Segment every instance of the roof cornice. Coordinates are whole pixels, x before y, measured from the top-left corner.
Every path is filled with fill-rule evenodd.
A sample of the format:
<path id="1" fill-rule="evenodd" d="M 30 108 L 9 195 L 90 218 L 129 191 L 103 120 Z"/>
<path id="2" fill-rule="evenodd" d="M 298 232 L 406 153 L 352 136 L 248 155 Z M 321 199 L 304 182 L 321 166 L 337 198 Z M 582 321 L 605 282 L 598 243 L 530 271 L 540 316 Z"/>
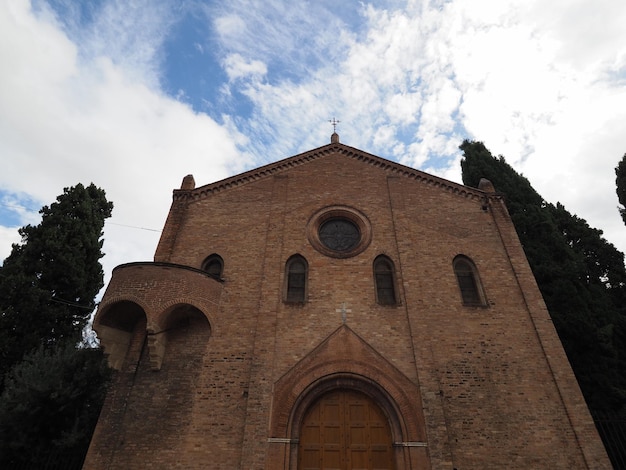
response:
<path id="1" fill-rule="evenodd" d="M 473 199 L 484 198 L 487 193 L 478 189 L 465 186 L 383 158 L 340 143 L 332 143 L 270 164 L 215 182 L 192 189 L 175 189 L 173 196 L 174 200 L 200 200 L 213 194 L 279 174 L 287 170 L 332 154 L 341 154 L 345 156 L 378 168 L 398 177 L 404 177 L 466 197 Z"/>

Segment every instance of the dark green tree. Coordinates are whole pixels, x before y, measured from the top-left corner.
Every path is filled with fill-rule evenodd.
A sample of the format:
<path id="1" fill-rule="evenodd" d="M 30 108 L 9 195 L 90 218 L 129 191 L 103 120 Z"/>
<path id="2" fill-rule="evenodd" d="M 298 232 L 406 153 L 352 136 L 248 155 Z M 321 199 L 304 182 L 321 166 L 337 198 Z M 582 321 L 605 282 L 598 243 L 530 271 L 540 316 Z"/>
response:
<path id="1" fill-rule="evenodd" d="M 20 244 L 14 244 L 11 253 L 0 268 L 0 373 L 1 377 L 26 354 L 40 347 L 51 347 L 56 343 L 68 341 L 78 343 L 81 338 L 81 333 L 94 307 L 94 299 L 103 285 L 103 271 L 100 263 L 104 220 L 112 215 L 112 203 L 107 201 L 104 191 L 93 184 L 86 187 L 80 184 L 64 190 L 54 203 L 41 209 L 42 219 L 38 226 L 27 225 L 19 230 L 22 240 Z"/>
<path id="2" fill-rule="evenodd" d="M 602 237 L 602 231 L 592 228 L 583 220 L 571 214 L 560 204 L 553 205 L 544 200 L 532 187 L 527 179 L 518 173 L 501 157 L 494 158 L 482 143 L 466 141 L 460 147 L 464 153 L 462 163 L 463 182 L 467 185 L 477 187 L 481 177 L 489 179 L 497 190 L 505 194 L 508 209 L 538 284 L 587 402 L 592 410 L 626 415 L 626 311 L 626 270 L 624 266 L 624 255 Z"/>
<path id="3" fill-rule="evenodd" d="M 27 225 L 19 230 L 22 242 L 13 245 L 12 252 L 0 268 L 0 468 L 44 468 L 51 455 L 60 457 L 65 468 L 80 468 L 100 410 L 109 376 L 109 370 L 100 350 L 77 348 L 84 328 L 94 307 L 94 299 L 103 285 L 103 273 L 101 264 L 104 222 L 111 214 L 113 205 L 106 198 L 104 191 L 92 184 L 86 187 L 79 184 L 64 191 L 53 204 L 41 208 L 42 222 L 36 226 Z"/>
<path id="4" fill-rule="evenodd" d="M 622 159 L 619 163 L 615 170 L 616 174 L 616 190 L 619 202 L 621 205 L 619 211 L 625 224 L 626 224 L 626 153 Z"/>
<path id="5" fill-rule="evenodd" d="M 78 349 L 71 342 L 48 348 L 41 347 L 29 354 L 8 372 L 5 388 L 0 398 L 0 468 L 50 468 L 51 461 L 55 464 L 54 468 L 81 468 L 105 395 L 110 373 L 100 349 Z"/>

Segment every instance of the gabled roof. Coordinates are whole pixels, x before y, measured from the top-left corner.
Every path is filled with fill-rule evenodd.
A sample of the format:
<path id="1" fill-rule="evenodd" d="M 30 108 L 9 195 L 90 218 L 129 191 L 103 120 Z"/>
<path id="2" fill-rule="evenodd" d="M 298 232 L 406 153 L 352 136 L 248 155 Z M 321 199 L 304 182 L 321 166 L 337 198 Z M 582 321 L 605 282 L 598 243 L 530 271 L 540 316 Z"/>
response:
<path id="1" fill-rule="evenodd" d="M 455 193 L 461 196 L 477 199 L 484 198 L 486 193 L 478 189 L 465 186 L 383 158 L 346 145 L 338 142 L 331 142 L 330 144 L 272 163 L 257 168 L 222 180 L 192 189 L 180 189 L 174 190 L 174 200 L 202 199 L 216 193 L 272 176 L 277 175 L 290 169 L 330 155 L 337 154 L 353 159 L 395 175 L 415 180 L 425 184 Z"/>

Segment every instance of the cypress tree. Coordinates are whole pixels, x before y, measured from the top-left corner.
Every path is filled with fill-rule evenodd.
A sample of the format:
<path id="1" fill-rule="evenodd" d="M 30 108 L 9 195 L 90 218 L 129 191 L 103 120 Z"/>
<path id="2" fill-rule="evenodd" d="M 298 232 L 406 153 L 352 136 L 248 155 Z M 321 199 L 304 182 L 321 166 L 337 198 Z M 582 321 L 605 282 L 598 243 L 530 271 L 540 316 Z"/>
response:
<path id="1" fill-rule="evenodd" d="M 94 299 L 103 285 L 103 271 L 100 263 L 104 220 L 111 216 L 113 204 L 107 201 L 104 191 L 92 184 L 87 187 L 79 184 L 64 190 L 54 203 L 41 209 L 42 219 L 38 226 L 27 225 L 19 230 L 22 239 L 21 243 L 13 245 L 11 253 L 0 268 L 0 375 L 2 376 L 26 354 L 41 347 L 51 347 L 55 344 L 67 341 L 77 343 L 81 340 L 81 334 L 94 307 Z"/>
<path id="2" fill-rule="evenodd" d="M 479 178 L 488 178 L 496 189 L 504 193 L 508 209 L 544 299 L 589 407 L 594 411 L 626 416 L 626 313 L 626 270 L 624 264 L 624 255 L 602 237 L 602 231 L 590 227 L 586 221 L 568 212 L 561 203 L 554 205 L 544 200 L 532 187 L 527 179 L 515 171 L 502 157 L 493 157 L 482 142 L 465 141 L 460 147 L 464 153 L 461 165 L 464 185 L 478 187 Z"/>
<path id="3" fill-rule="evenodd" d="M 64 190 L 51 205 L 41 208 L 42 222 L 36 226 L 27 225 L 19 230 L 22 240 L 20 244 L 14 244 L 11 253 L 0 268 L 0 468 L 47 468 L 53 458 L 55 468 L 80 468 L 102 405 L 110 373 L 101 350 L 77 348 L 84 328 L 94 307 L 94 299 L 103 285 L 103 271 L 100 263 L 104 220 L 111 216 L 113 204 L 107 201 L 104 191 L 92 184 L 86 187 L 80 184 Z"/>

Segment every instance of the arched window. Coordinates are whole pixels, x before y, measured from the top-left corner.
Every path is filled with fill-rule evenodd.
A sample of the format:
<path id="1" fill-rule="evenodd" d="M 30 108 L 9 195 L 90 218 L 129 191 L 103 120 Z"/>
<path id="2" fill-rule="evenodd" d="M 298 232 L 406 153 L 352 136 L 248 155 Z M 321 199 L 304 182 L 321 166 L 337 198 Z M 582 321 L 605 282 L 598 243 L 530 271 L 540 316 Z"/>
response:
<path id="1" fill-rule="evenodd" d="M 286 289 L 285 302 L 302 303 L 306 302 L 308 265 L 305 259 L 299 255 L 294 255 L 286 262 Z"/>
<path id="2" fill-rule="evenodd" d="M 206 258 L 202 265 L 201 269 L 208 273 L 211 276 L 217 279 L 221 279 L 222 277 L 224 265 L 223 260 L 218 254 L 213 254 Z"/>
<path id="3" fill-rule="evenodd" d="M 463 256 L 457 256 L 453 262 L 454 271 L 456 275 L 463 303 L 466 305 L 485 305 L 485 299 L 479 279 L 477 270 L 474 264 L 470 259 Z"/>
<path id="4" fill-rule="evenodd" d="M 385 305 L 394 305 L 397 303 L 397 299 L 395 291 L 395 280 L 394 267 L 392 261 L 388 258 L 384 256 L 378 256 L 374 262 L 374 274 L 376 293 L 376 299 L 378 304 Z"/>

